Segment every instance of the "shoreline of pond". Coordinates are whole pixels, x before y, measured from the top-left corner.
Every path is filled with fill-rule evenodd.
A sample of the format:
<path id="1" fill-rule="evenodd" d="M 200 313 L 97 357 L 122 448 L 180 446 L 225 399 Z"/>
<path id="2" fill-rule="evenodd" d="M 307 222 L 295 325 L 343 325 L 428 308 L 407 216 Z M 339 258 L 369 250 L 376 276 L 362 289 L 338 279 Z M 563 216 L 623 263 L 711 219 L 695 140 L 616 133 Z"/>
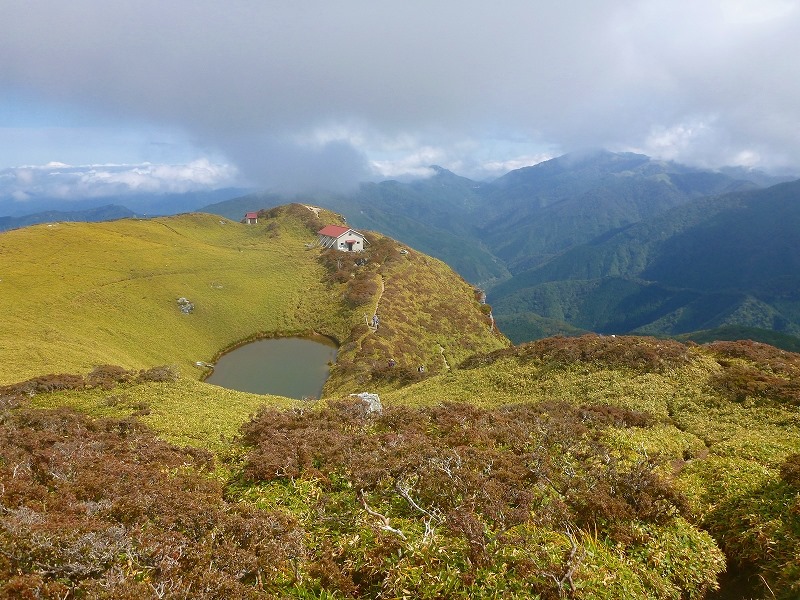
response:
<path id="1" fill-rule="evenodd" d="M 334 338 L 315 332 L 298 335 L 261 335 L 242 340 L 218 353 L 213 366 L 207 363 L 200 381 L 229 389 L 265 395 L 277 395 L 296 399 L 319 398 L 338 356 L 339 344 Z"/>
<path id="2" fill-rule="evenodd" d="M 267 333 L 260 333 L 243 338 L 237 341 L 214 354 L 211 361 L 198 361 L 194 364 L 203 369 L 199 379 L 201 381 L 205 381 L 213 372 L 214 367 L 222 357 L 242 347 L 254 342 L 273 339 L 304 339 L 317 340 L 323 343 L 330 343 L 334 345 L 338 351 L 341 345 L 339 341 L 333 336 L 320 333 L 311 329 L 311 331 L 301 332 L 277 333 L 273 332 Z"/>

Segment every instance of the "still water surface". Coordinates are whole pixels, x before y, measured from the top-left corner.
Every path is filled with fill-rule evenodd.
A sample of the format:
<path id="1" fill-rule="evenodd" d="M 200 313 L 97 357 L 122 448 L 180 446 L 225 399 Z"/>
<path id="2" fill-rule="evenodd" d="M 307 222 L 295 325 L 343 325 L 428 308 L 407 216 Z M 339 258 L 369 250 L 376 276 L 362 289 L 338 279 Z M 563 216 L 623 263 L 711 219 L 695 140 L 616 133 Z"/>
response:
<path id="1" fill-rule="evenodd" d="M 312 338 L 275 338 L 258 340 L 239 347 L 220 357 L 212 373 L 205 381 L 226 388 L 255 393 L 280 395 L 292 398 L 319 397 L 329 374 L 329 363 L 336 361 L 337 347 L 331 340 L 320 336 Z"/>

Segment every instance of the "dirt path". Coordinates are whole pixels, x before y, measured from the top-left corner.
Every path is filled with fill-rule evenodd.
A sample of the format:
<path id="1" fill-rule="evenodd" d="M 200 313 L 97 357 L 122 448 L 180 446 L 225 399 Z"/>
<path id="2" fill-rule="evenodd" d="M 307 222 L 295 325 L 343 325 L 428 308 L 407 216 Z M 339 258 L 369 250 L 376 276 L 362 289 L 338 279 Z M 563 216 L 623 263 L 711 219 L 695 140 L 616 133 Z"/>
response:
<path id="1" fill-rule="evenodd" d="M 377 315 L 379 311 L 380 302 L 384 293 L 385 289 L 385 285 L 383 276 L 379 274 L 380 280 L 380 289 L 376 303 L 375 308 L 374 314 Z M 365 315 L 369 327 L 373 332 L 377 330 L 377 327 L 373 326 L 371 319 L 368 315 Z"/>
<path id="2" fill-rule="evenodd" d="M 444 365 L 446 371 L 450 371 L 450 366 L 447 360 L 445 355 L 445 351 L 444 347 L 440 344 L 439 343 L 439 348 L 440 352 Z"/>

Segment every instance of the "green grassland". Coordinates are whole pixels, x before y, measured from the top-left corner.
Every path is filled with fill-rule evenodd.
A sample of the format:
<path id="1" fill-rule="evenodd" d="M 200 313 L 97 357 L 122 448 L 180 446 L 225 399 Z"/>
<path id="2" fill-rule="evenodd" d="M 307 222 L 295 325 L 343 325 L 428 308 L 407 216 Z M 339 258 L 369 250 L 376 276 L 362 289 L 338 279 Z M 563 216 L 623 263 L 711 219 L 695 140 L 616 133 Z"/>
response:
<path id="1" fill-rule="evenodd" d="M 134 387 L 135 403 L 146 403 L 149 413 L 141 417 L 172 441 L 208 446 L 218 443 L 220 433 L 230 437 L 255 409 L 265 402 L 277 405 L 292 404 L 290 400 L 225 390 L 196 381 L 205 373 L 194 362 L 211 362 L 224 350 L 258 337 L 320 333 L 341 342 L 339 358 L 324 389 L 326 396 L 392 388 L 407 376 L 418 379 L 417 365 L 426 365 L 430 374 L 443 370 L 445 361 L 459 362 L 472 353 L 506 347 L 507 339 L 491 329 L 471 287 L 442 262 L 402 247 L 376 233 L 370 233 L 368 251 L 359 256 L 323 251 L 315 245 L 317 230 L 326 223 L 341 223 L 341 217 L 327 211 L 315 212 L 300 204 L 263 211 L 258 225 L 247 225 L 204 213 L 148 220 L 128 219 L 104 223 L 55 223 L 11 231 L 0 235 L 0 310 L 4 316 L 0 350 L 0 384 L 8 384 L 51 373 L 89 373 L 96 365 L 111 364 L 134 370 L 168 364 L 182 376 L 175 382 Z M 90 390 L 43 402 L 72 404 L 95 414 L 106 414 L 104 390 Z M 196 306 L 190 314 L 181 313 L 176 299 L 186 297 Z M 378 311 L 382 324 L 374 333 L 364 322 Z M 396 360 L 397 368 L 387 373 L 388 357 Z M 354 261 L 367 257 L 365 266 Z"/>
<path id="2" fill-rule="evenodd" d="M 727 563 L 759 574 L 780 599 L 800 594 L 800 355 L 751 342 L 718 342 L 701 346 L 654 338 L 586 335 L 513 346 L 495 329 L 472 288 L 440 262 L 369 231 L 369 251 L 358 257 L 319 249 L 313 232 L 337 215 L 292 205 L 263 212 L 253 227 L 201 213 L 146 221 L 38 226 L 0 234 L 0 306 L 5 320 L 0 339 L 0 536 L 0 571 L 10 578 L 3 594 L 21 590 L 44 597 L 147 597 L 155 592 L 195 597 L 398 598 L 703 598 Z M 314 332 L 338 339 L 341 348 L 321 400 L 312 402 L 235 392 L 204 383 L 194 361 L 211 361 L 224 349 L 254 337 Z M 380 392 L 385 413 L 371 416 L 348 393 Z M 131 492 L 120 488 L 113 473 L 144 468 Z M 161 447 L 136 422 L 186 451 Z M 181 314 L 175 300 L 183 295 L 196 304 L 193 313 Z M 88 424 L 61 410 L 68 406 L 97 420 Z M 102 468 L 104 447 L 121 464 Z M 82 550 L 88 538 L 108 555 Z M 365 321 L 376 312 L 381 320 L 375 331 Z M 212 470 L 203 462 L 206 450 L 217 460 Z"/>
<path id="3" fill-rule="evenodd" d="M 55 408 L 67 406 L 96 417 L 123 418 L 133 415 L 159 433 L 162 438 L 180 446 L 190 446 L 209 449 L 216 452 L 224 451 L 237 434 L 242 423 L 263 404 L 284 408 L 291 408 L 304 405 L 301 401 L 275 396 L 250 394 L 206 384 L 189 378 L 183 378 L 177 381 L 153 382 L 125 385 L 109 390 L 99 387 L 37 395 L 32 404 L 42 408 Z"/>
<path id="4" fill-rule="evenodd" d="M 124 220 L 101 224 L 61 223 L 10 231 L 0 236 L 0 309 L 4 315 L 0 381 L 11 382 L 48 372 L 84 372 L 98 364 L 111 363 L 130 368 L 144 368 L 163 363 L 176 364 L 184 375 L 191 375 L 194 361 L 210 361 L 225 348 L 253 335 L 295 333 L 316 329 L 335 337 L 345 336 L 349 324 L 324 287 L 317 285 L 322 270 L 313 251 L 304 252 L 303 243 L 314 241 L 314 236 L 286 221 L 269 235 L 264 227 L 250 227 L 208 215 L 195 214 L 144 221 Z M 175 299 L 186 296 L 196 307 L 192 314 L 181 314 Z"/>

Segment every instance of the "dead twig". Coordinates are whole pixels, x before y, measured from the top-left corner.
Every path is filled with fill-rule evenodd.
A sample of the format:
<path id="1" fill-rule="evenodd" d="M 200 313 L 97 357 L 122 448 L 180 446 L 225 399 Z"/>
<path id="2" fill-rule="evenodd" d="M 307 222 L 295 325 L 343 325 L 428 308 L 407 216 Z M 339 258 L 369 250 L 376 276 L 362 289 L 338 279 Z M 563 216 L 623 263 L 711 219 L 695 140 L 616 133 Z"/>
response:
<path id="1" fill-rule="evenodd" d="M 367 513 L 375 517 L 380 521 L 379 528 L 385 531 L 387 531 L 396 535 L 405 541 L 407 538 L 403 532 L 390 526 L 388 517 L 372 509 L 368 504 L 364 495 L 364 491 L 359 489 L 358 496 L 359 500 L 362 506 Z"/>

